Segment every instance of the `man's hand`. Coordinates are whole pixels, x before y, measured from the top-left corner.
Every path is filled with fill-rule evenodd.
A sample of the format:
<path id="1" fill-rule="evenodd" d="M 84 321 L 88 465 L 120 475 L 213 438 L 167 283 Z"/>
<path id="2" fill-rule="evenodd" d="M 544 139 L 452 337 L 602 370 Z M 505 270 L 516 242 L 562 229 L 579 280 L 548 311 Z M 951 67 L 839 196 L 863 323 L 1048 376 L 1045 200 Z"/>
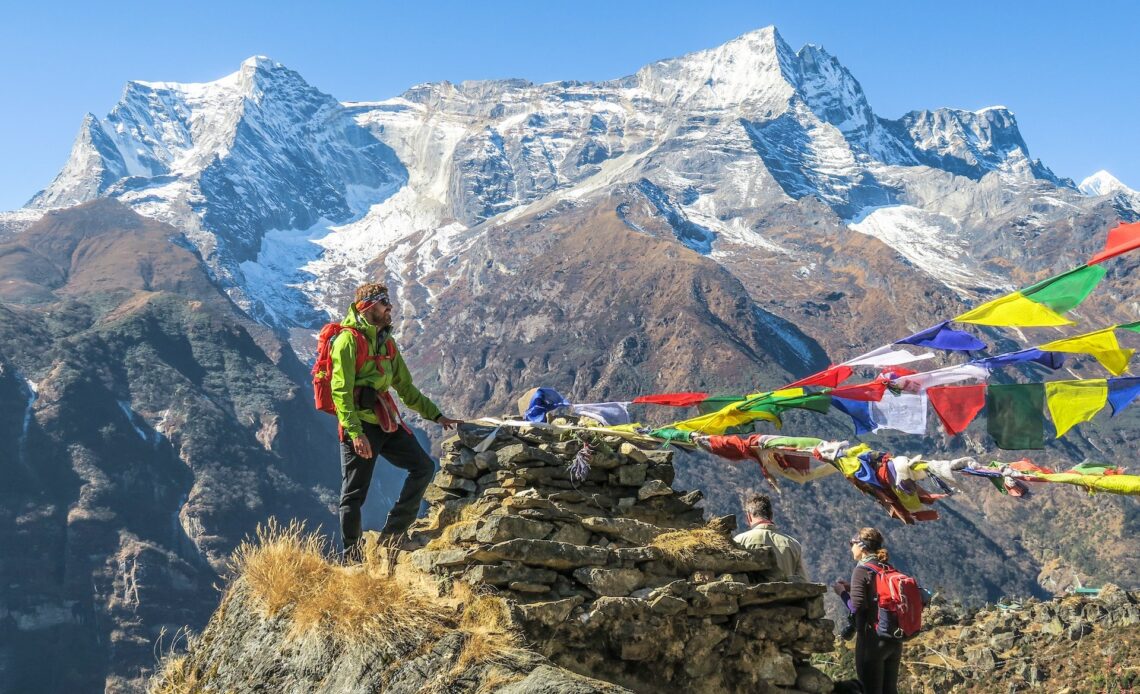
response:
<path id="1" fill-rule="evenodd" d="M 463 420 L 453 419 L 442 415 L 434 421 L 439 424 L 446 430 L 452 429 L 457 425 L 463 423 Z"/>
<path id="2" fill-rule="evenodd" d="M 352 444 L 354 452 L 359 456 L 366 459 L 370 459 L 374 456 L 367 436 L 361 435 L 362 436 L 352 438 Z"/>

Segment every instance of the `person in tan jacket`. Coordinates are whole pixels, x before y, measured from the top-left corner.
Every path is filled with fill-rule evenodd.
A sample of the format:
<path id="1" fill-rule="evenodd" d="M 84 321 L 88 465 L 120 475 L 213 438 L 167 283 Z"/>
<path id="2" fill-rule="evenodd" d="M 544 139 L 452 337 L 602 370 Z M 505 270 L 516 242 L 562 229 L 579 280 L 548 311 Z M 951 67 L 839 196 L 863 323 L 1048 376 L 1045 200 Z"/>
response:
<path id="1" fill-rule="evenodd" d="M 734 541 L 743 547 L 751 549 L 770 548 L 776 560 L 776 568 L 781 580 L 803 582 L 807 580 L 806 573 L 802 559 L 802 548 L 798 541 L 777 528 L 772 519 L 772 508 L 770 498 L 764 495 L 753 495 L 744 504 L 745 518 L 750 529 L 735 536 Z"/>

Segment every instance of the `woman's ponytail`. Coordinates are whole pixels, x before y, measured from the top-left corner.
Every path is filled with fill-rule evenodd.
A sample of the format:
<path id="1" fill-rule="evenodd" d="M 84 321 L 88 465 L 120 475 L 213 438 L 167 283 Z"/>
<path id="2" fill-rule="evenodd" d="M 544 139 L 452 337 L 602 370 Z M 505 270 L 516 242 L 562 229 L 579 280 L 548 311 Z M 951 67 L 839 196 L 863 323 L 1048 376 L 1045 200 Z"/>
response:
<path id="1" fill-rule="evenodd" d="M 878 561 L 885 564 L 889 562 L 889 554 L 886 548 L 881 548 L 876 551 L 875 555 Z"/>

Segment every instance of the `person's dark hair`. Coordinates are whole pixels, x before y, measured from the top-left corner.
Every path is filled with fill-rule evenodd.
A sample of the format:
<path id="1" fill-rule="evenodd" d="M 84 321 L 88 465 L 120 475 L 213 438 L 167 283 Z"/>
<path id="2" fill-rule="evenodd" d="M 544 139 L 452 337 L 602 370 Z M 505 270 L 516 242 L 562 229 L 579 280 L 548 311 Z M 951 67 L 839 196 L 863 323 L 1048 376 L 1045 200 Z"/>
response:
<path id="1" fill-rule="evenodd" d="M 889 554 L 884 545 L 884 539 L 881 533 L 874 528 L 868 527 L 860 529 L 856 537 L 862 545 L 865 550 L 875 555 L 880 562 L 886 563 L 889 559 Z"/>
<path id="2" fill-rule="evenodd" d="M 366 298 L 382 292 L 386 293 L 388 290 L 386 285 L 377 283 L 369 283 L 361 286 L 356 289 L 354 302 L 358 302 L 363 300 Z"/>
<path id="3" fill-rule="evenodd" d="M 765 495 L 761 495 L 757 494 L 750 497 L 745 503 L 744 510 L 749 514 L 754 517 L 772 520 L 772 505 L 769 497 Z"/>

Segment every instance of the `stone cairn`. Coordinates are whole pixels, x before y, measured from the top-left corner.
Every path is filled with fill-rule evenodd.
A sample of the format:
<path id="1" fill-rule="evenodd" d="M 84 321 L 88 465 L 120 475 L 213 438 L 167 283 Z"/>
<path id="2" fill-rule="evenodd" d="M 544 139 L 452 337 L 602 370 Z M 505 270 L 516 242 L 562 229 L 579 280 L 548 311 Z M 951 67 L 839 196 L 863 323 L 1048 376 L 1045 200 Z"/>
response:
<path id="1" fill-rule="evenodd" d="M 673 489 L 672 450 L 646 450 L 613 436 L 595 436 L 592 440 L 540 427 L 501 428 L 489 446 L 479 447 L 495 429 L 464 424 L 443 446 L 441 468 L 427 494 L 430 512 L 413 527 L 413 538 L 431 540 L 425 548 L 401 556 L 400 563 L 439 577 L 443 586 L 460 580 L 479 590 L 496 592 L 510 602 L 515 619 L 531 646 L 564 668 L 640 691 L 733 692 L 828 692 L 832 682 L 806 662 L 812 653 L 831 651 L 833 623 L 824 617 L 822 584 L 771 581 L 774 560 L 767 551 L 702 546 L 685 553 L 672 552 L 662 535 L 676 530 L 712 529 L 727 539 L 737 525 L 732 515 L 705 523 L 699 490 L 685 493 Z M 577 457 L 579 475 L 570 474 Z"/>

